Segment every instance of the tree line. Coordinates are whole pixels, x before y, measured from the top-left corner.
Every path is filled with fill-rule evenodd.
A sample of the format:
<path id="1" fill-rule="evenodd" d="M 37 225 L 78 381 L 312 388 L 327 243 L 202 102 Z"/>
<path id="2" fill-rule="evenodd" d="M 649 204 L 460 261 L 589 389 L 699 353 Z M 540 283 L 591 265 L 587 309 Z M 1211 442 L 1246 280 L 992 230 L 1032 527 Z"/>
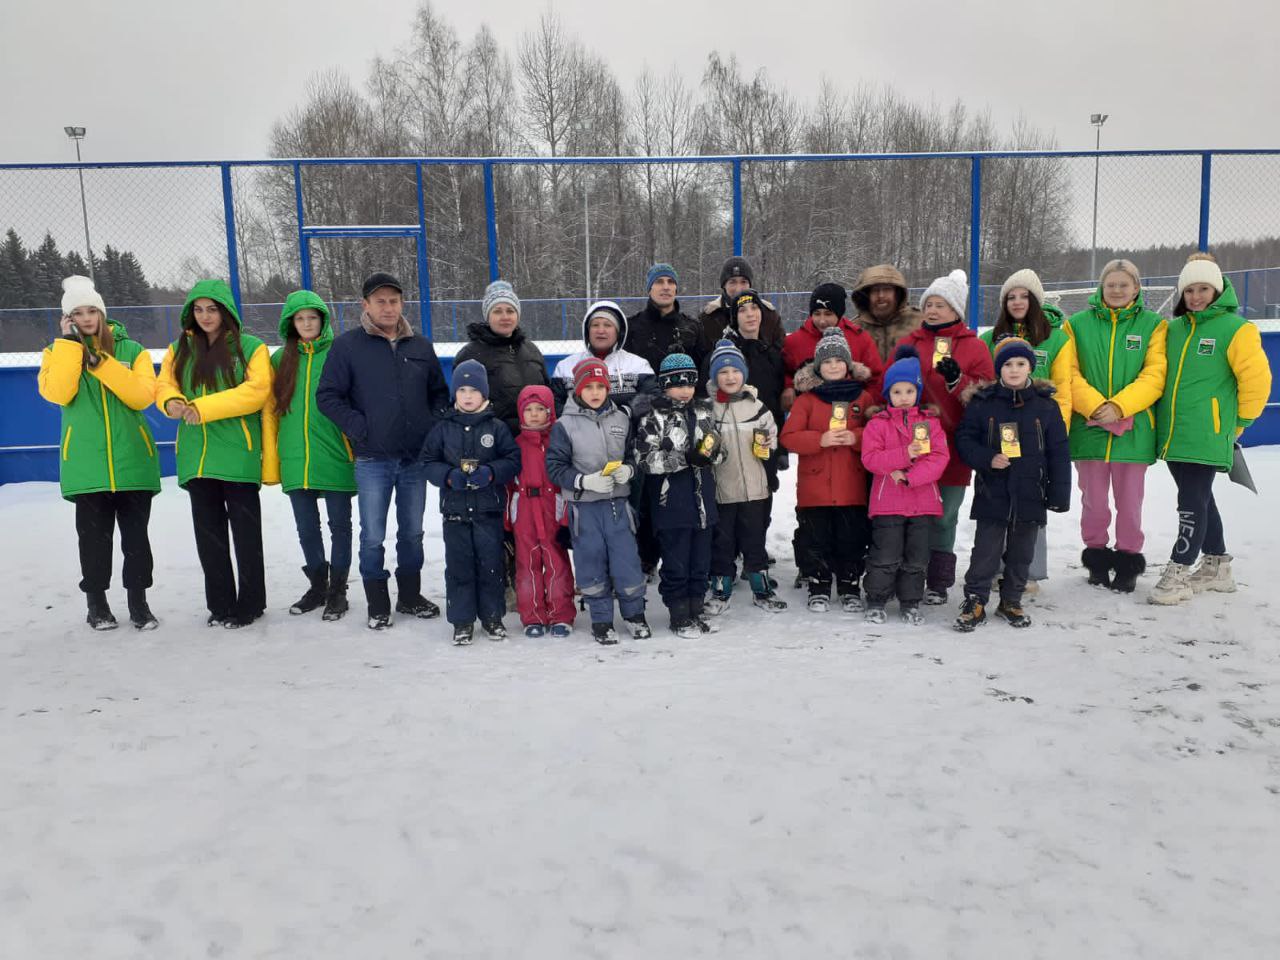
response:
<path id="1" fill-rule="evenodd" d="M 14 228 L 9 228 L 0 244 L 0 308 L 42 308 L 57 305 L 61 298 L 61 280 L 68 275 L 91 275 L 86 259 L 77 251 L 60 252 L 52 235 L 47 233 L 39 247 L 28 250 Z M 109 305 L 149 305 L 153 300 L 152 289 L 137 258 L 132 252 L 119 250 L 108 243 L 93 259 L 93 273 L 96 287 Z"/>

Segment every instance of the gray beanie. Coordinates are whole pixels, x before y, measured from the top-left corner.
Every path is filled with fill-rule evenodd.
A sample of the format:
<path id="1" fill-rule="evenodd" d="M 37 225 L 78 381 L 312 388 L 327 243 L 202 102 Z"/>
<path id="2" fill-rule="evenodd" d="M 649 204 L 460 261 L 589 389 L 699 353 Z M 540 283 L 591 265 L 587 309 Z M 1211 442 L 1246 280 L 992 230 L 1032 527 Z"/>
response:
<path id="1" fill-rule="evenodd" d="M 521 311 L 521 304 L 511 284 L 503 280 L 496 280 L 489 284 L 485 291 L 482 302 L 483 316 L 487 322 L 490 313 L 494 307 L 500 303 L 509 303 L 515 310 L 519 318 Z"/>
<path id="2" fill-rule="evenodd" d="M 819 342 L 816 346 L 813 361 L 815 371 L 819 371 L 822 363 L 829 359 L 841 359 L 852 370 L 852 355 L 843 329 L 837 325 L 825 329 Z"/>

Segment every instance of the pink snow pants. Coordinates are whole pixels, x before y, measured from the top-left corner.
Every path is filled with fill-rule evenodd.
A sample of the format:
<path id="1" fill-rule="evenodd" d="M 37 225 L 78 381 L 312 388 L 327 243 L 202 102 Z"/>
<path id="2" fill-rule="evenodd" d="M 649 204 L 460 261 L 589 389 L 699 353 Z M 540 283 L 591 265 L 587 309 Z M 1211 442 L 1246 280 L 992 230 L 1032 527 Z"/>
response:
<path id="1" fill-rule="evenodd" d="M 1086 547 L 1109 547 L 1111 519 L 1110 495 L 1114 495 L 1116 520 L 1115 525 L 1115 549 L 1139 554 L 1143 548 L 1142 513 L 1147 465 L 1138 463 L 1122 463 L 1088 460 L 1075 462 L 1082 505 L 1081 520 L 1082 538 Z"/>

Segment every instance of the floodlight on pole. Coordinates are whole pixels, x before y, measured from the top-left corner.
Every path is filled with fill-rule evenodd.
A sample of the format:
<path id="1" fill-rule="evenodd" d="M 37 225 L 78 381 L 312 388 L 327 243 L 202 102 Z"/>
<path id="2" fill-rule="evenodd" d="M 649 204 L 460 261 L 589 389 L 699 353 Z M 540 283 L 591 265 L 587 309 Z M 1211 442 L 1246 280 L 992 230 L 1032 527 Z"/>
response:
<path id="1" fill-rule="evenodd" d="M 83 173 L 82 168 L 77 168 L 79 181 L 81 204 L 86 246 L 87 264 L 90 279 L 94 279 L 94 260 L 91 247 Z M 77 163 L 81 163 L 80 141 L 86 136 L 86 127 L 64 126 L 64 133 L 75 142 Z"/>
<path id="2" fill-rule="evenodd" d="M 1093 203 L 1093 218 L 1090 279 L 1096 278 L 1097 228 L 1099 173 L 1100 157 L 1095 155 L 1095 177 Z M 1100 151 L 1100 140 L 1102 127 L 1110 115 L 1101 113 L 1093 113 L 1091 117 L 1090 123 L 1095 126 L 1096 134 L 1095 151 Z"/>

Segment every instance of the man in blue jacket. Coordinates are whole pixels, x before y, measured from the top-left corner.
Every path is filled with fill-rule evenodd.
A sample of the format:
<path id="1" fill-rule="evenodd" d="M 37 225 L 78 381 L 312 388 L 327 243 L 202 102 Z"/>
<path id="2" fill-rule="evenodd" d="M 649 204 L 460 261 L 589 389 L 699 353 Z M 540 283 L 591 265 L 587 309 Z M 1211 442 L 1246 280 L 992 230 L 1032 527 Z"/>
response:
<path id="1" fill-rule="evenodd" d="M 359 566 L 368 604 L 370 630 L 391 626 L 388 574 L 384 565 L 384 541 L 392 492 L 396 499 L 397 612 L 424 618 L 438 617 L 439 607 L 422 596 L 423 528 L 427 481 L 426 469 L 418 454 L 440 411 L 449 407 L 449 388 L 430 340 L 414 332 L 403 315 L 403 288 L 395 276 L 377 272 L 364 281 L 361 325 L 340 335 L 331 346 L 317 391 L 317 408 L 340 428 L 354 446 L 360 529 Z"/>

